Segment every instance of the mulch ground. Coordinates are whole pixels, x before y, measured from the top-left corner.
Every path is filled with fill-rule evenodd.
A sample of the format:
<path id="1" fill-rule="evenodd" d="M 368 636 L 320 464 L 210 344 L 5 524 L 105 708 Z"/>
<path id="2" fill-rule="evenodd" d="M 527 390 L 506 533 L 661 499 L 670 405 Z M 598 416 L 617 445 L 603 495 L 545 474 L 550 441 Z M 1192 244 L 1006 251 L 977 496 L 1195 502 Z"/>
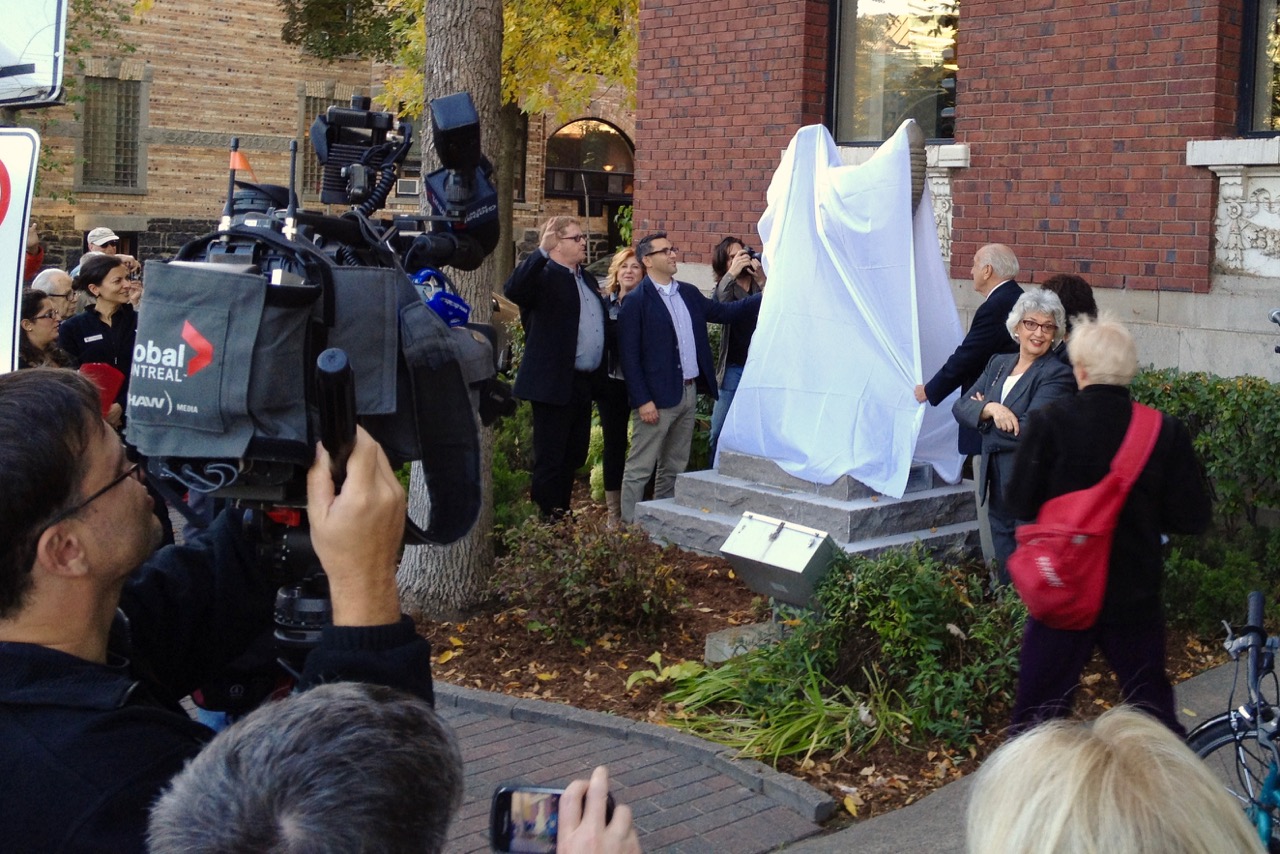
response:
<path id="1" fill-rule="evenodd" d="M 527 626 L 519 609 L 477 614 L 465 622 L 427 624 L 420 628 L 435 647 L 434 676 L 438 680 L 525 698 L 532 698 L 662 724 L 672 710 L 661 698 L 665 687 L 646 682 L 629 691 L 624 687 L 629 674 L 655 666 L 647 659 L 659 652 L 663 666 L 684 660 L 703 660 L 706 635 L 727 627 L 758 622 L 768 618 L 767 604 L 737 579 L 727 561 L 670 548 L 664 557 L 686 588 L 687 603 L 658 642 L 620 634 L 608 634 L 585 643 L 553 642 Z M 831 793 L 847 810 L 837 821 L 861 819 L 907 805 L 941 785 L 975 770 L 981 759 L 1004 739 L 999 729 L 980 737 L 973 751 L 960 754 L 940 747 L 908 748 L 883 742 L 868 752 L 838 760 L 818 755 L 803 767 L 794 760 L 782 760 L 777 767 Z M 1219 643 L 1205 643 L 1186 633 L 1170 631 L 1168 644 L 1169 670 L 1174 681 L 1182 681 L 1225 660 Z M 1082 717 L 1093 717 L 1119 701 L 1118 684 L 1104 662 L 1096 655 L 1085 674 L 1076 709 Z M 602 508 L 586 505 L 578 513 L 603 513 Z"/>

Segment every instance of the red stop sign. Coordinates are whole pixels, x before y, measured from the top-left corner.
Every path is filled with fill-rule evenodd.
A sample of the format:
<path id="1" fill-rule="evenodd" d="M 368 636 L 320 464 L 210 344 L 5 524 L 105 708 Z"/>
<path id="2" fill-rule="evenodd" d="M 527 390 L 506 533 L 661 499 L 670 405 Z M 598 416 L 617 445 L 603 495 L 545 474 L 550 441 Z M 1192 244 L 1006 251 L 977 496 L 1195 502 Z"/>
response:
<path id="1" fill-rule="evenodd" d="M 8 211 L 11 194 L 11 182 L 9 173 L 2 160 L 0 160 L 0 224 L 3 223 Z"/>

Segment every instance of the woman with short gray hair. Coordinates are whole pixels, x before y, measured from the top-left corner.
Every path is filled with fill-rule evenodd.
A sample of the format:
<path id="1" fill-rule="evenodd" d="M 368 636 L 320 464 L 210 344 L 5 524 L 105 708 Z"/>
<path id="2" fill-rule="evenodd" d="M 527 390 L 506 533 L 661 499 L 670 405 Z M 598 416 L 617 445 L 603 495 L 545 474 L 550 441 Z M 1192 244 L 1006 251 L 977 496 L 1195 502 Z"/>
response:
<path id="1" fill-rule="evenodd" d="M 1057 295 L 1040 288 L 1029 288 L 1016 302 L 1005 325 L 1019 346 L 1018 353 L 994 355 L 979 379 L 953 406 L 953 415 L 960 424 L 978 430 L 982 438 L 982 453 L 979 480 L 979 498 L 990 503 L 988 511 L 999 584 L 1009 584 L 1007 561 L 1016 544 L 1014 533 L 1016 519 L 1006 507 L 1004 499 L 1021 430 L 1031 412 L 1075 391 L 1075 382 L 1070 369 L 1056 358 L 1044 359 L 1065 332 L 1065 312 Z"/>

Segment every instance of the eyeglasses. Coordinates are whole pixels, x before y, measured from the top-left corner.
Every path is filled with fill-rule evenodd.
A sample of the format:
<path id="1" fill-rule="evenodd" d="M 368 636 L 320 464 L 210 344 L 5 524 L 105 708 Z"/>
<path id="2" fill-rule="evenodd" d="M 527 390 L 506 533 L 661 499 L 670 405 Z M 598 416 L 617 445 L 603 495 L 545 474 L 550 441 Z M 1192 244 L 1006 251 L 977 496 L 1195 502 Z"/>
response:
<path id="1" fill-rule="evenodd" d="M 561 239 L 585 243 L 587 240 L 587 236 L 584 234 L 577 234 L 579 235 L 566 236 Z"/>
<path id="2" fill-rule="evenodd" d="M 74 294 L 70 292 L 69 293 L 63 294 L 47 293 L 46 295 L 48 299 L 69 300 L 74 299 Z"/>
<path id="3" fill-rule="evenodd" d="M 135 462 L 129 466 L 120 474 L 106 485 L 78 504 L 57 514 L 54 518 L 45 525 L 45 529 L 65 520 L 78 513 L 99 498 L 127 479 L 135 475 L 141 467 L 141 462 Z"/>
<path id="4" fill-rule="evenodd" d="M 648 253 L 647 257 L 658 254 L 665 254 L 669 256 L 674 255 L 679 253 L 679 250 L 673 246 L 654 250 Z"/>
<path id="5" fill-rule="evenodd" d="M 105 247 L 118 247 L 120 243 L 118 240 L 112 240 L 97 245 Z"/>
<path id="6" fill-rule="evenodd" d="M 52 310 L 51 310 L 44 313 L 36 315 L 32 320 L 40 320 L 42 319 L 55 320 L 59 319 L 59 314 Z"/>
<path id="7" fill-rule="evenodd" d="M 1037 330 L 1041 330 L 1051 335 L 1055 334 L 1058 329 L 1057 325 L 1053 323 L 1039 323 L 1033 320 L 1026 318 L 1021 321 L 1022 328 L 1029 332 L 1034 332 Z"/>

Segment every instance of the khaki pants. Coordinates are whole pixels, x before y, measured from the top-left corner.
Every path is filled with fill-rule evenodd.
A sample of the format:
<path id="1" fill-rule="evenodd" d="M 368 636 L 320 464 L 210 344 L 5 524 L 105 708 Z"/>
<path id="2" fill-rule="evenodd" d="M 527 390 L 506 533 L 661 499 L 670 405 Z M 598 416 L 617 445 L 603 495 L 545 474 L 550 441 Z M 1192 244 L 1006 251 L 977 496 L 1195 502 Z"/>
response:
<path id="1" fill-rule="evenodd" d="M 630 523 L 634 520 L 635 507 L 642 497 L 645 486 L 656 467 L 658 472 L 654 490 L 655 500 L 674 496 L 675 477 L 686 469 L 690 454 L 695 420 L 696 398 L 696 384 L 690 382 L 684 386 L 682 399 L 675 407 L 659 410 L 657 424 L 644 424 L 636 411 L 632 412 L 632 440 L 623 475 L 621 509 L 623 522 Z"/>

